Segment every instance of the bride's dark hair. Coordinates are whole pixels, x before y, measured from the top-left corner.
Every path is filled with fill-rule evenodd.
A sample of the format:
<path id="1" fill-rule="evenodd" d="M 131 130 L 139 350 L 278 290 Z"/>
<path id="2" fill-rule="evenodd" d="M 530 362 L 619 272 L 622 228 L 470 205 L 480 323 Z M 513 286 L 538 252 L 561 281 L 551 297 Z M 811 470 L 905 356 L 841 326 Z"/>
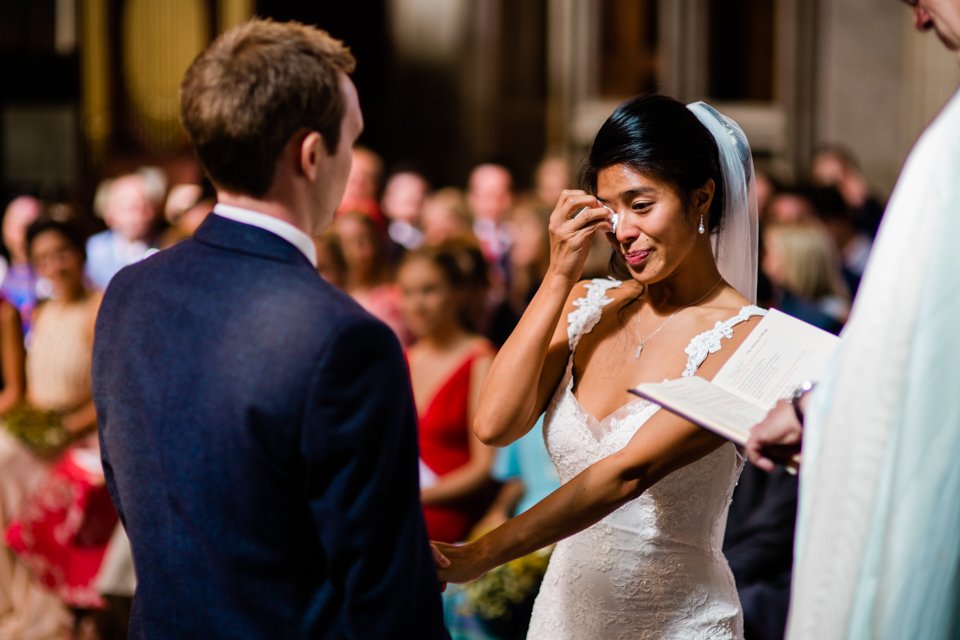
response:
<path id="1" fill-rule="evenodd" d="M 709 178 L 714 180 L 715 188 L 708 218 L 708 228 L 711 233 L 719 230 L 724 204 L 724 185 L 716 142 L 710 132 L 684 104 L 672 98 L 655 93 L 633 98 L 622 103 L 599 129 L 581 172 L 581 186 L 588 192 L 596 194 L 598 173 L 603 169 L 618 164 L 624 164 L 641 173 L 675 186 L 686 209 L 693 191 L 703 186 Z M 628 275 L 625 265 L 617 264 L 616 254 L 611 262 L 612 272 L 619 277 Z"/>

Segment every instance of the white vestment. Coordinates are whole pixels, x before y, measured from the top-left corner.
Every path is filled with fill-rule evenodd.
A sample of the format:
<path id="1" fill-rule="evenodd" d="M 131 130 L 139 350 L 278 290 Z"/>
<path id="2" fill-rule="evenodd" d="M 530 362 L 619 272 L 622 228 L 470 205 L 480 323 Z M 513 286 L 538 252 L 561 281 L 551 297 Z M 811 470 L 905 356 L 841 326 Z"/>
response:
<path id="1" fill-rule="evenodd" d="M 791 640 L 846 638 L 960 638 L 960 91 L 915 144 L 894 190 L 836 359 L 813 396 L 805 430 L 793 597 L 787 633 Z"/>

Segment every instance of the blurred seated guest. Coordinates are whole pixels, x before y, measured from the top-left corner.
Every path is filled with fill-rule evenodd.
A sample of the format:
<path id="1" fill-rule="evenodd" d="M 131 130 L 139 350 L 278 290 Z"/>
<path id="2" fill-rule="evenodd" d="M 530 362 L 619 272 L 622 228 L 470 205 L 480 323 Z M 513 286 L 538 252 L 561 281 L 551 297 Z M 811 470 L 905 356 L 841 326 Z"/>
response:
<path id="1" fill-rule="evenodd" d="M 770 475 L 747 462 L 741 474 L 730 504 L 723 544 L 723 550 L 734 576 L 743 611 L 745 640 L 780 640 L 784 637 L 789 606 L 795 524 L 797 512 L 798 478 L 781 466 Z"/>
<path id="2" fill-rule="evenodd" d="M 423 234 L 419 227 L 420 217 L 424 202 L 430 190 L 429 183 L 422 175 L 411 169 L 400 169 L 392 174 L 387 181 L 381 201 L 383 212 L 389 222 L 388 231 L 391 240 L 405 250 L 418 249 L 423 243 Z"/>
<path id="3" fill-rule="evenodd" d="M 376 202 L 372 200 L 357 200 L 349 202 L 345 201 L 337 211 L 334 228 L 338 238 L 346 267 L 342 288 L 370 313 L 388 325 L 404 345 L 409 343 L 409 335 L 403 323 L 400 310 L 400 294 L 394 282 L 390 261 L 389 242 L 385 221 Z"/>
<path id="4" fill-rule="evenodd" d="M 809 190 L 802 187 L 783 187 L 775 192 L 770 198 L 767 207 L 766 223 L 798 223 L 816 220 L 816 209 L 809 196 Z"/>
<path id="5" fill-rule="evenodd" d="M 760 170 L 755 170 L 755 188 L 757 195 L 759 216 L 762 224 L 768 220 L 768 209 L 770 201 L 779 190 L 777 184 L 769 174 Z"/>
<path id="6" fill-rule="evenodd" d="M 0 418 L 23 401 L 25 390 L 25 356 L 24 343 L 19 314 L 15 306 L 0 295 Z"/>
<path id="7" fill-rule="evenodd" d="M 59 627 L 55 619 L 61 608 L 55 598 L 48 597 L 33 584 L 27 567 L 18 561 L 12 552 L 4 545 L 0 544 L 0 638 L 51 637 Z M 23 501 L 47 467 L 27 452 L 14 436 L 0 427 L 0 531 L 4 530 L 20 510 Z M 15 307 L 0 297 L 0 415 L 4 415 L 22 402 L 25 390 L 24 367 L 24 345 L 20 319 Z M 28 622 L 34 617 L 32 613 L 42 614 L 50 610 L 41 604 L 45 600 L 52 602 L 53 620 L 43 628 L 30 630 Z M 34 610 L 28 605 L 35 601 L 39 606 Z M 32 594 L 38 594 L 39 600 L 32 599 Z M 31 636 L 37 630 L 41 632 Z"/>
<path id="8" fill-rule="evenodd" d="M 420 223 L 424 238 L 424 244 L 428 246 L 435 246 L 453 238 L 466 238 L 475 239 L 473 228 L 473 219 L 471 215 L 463 192 L 457 188 L 447 187 L 431 193 L 425 200 L 421 214 Z"/>
<path id="9" fill-rule="evenodd" d="M 379 201 L 383 170 L 383 161 L 377 153 L 366 147 L 358 145 L 352 148 L 352 162 L 346 187 L 342 201 L 365 200 Z"/>
<path id="10" fill-rule="evenodd" d="M 524 198 L 517 201 L 512 210 L 510 218 L 511 244 L 508 254 L 511 277 L 504 301 L 494 311 L 487 334 L 496 345 L 502 345 L 512 332 L 540 285 L 549 265 L 550 249 L 547 227 L 553 205 L 545 205 L 532 198 Z M 605 255 L 609 253 L 609 244 L 604 240 Z"/>
<path id="11" fill-rule="evenodd" d="M 842 271 L 851 296 L 855 295 L 867 264 L 873 242 L 871 237 L 865 232 L 857 229 L 853 214 L 837 189 L 830 187 L 824 187 L 813 191 L 811 195 L 819 216 L 840 252 Z"/>
<path id="12" fill-rule="evenodd" d="M 158 245 L 160 249 L 167 248 L 187 238 L 192 237 L 196 230 L 213 208 L 216 202 L 215 195 L 212 185 L 206 180 L 202 180 L 201 184 L 184 183 L 175 185 L 170 189 L 164 208 L 164 217 L 170 226 L 161 233 Z"/>
<path id="13" fill-rule="evenodd" d="M 884 204 L 872 194 L 860 169 L 859 164 L 851 151 L 839 145 L 825 145 L 816 152 L 812 160 L 811 179 L 815 185 L 834 187 L 838 190 L 852 213 L 857 229 L 872 238 L 876 235 L 883 213 Z"/>
<path id="14" fill-rule="evenodd" d="M 421 462 L 421 497 L 429 538 L 451 542 L 462 541 L 486 510 L 493 487 L 490 472 L 495 450 L 481 443 L 471 428 L 481 387 L 494 354 L 493 346 L 484 338 L 469 330 L 463 296 L 464 276 L 457 253 L 448 247 L 413 251 L 405 255 L 398 273 L 404 319 L 416 339 L 407 351 L 413 393 L 419 418 L 419 438 Z"/>
<path id="15" fill-rule="evenodd" d="M 838 254 L 832 239 L 819 222 L 806 223 L 778 224 L 768 225 L 763 231 L 764 254 L 761 266 L 764 273 L 776 288 L 775 307 L 788 314 L 833 333 L 839 333 L 849 314 L 850 304 L 849 292 L 842 275 Z"/>
<path id="16" fill-rule="evenodd" d="M 510 245 L 511 238 L 508 222 L 510 212 L 513 202 L 513 179 L 509 169 L 499 164 L 488 163 L 478 165 L 471 171 L 468 182 L 467 200 L 474 219 L 474 230 L 488 260 L 494 265 L 506 266 L 504 262 Z"/>
<path id="17" fill-rule="evenodd" d="M 103 191 L 102 214 L 108 229 L 93 236 L 87 241 L 87 275 L 94 286 L 101 290 L 105 289 L 112 277 L 121 269 L 144 258 L 155 250 L 158 216 L 151 192 L 151 174 L 137 172 L 121 176 L 111 180 L 101 187 Z"/>
<path id="18" fill-rule="evenodd" d="M 316 250 L 317 262 L 317 270 L 326 281 L 341 289 L 344 287 L 347 267 L 338 236 L 333 229 L 327 229 L 322 233 L 312 238 Z"/>
<path id="19" fill-rule="evenodd" d="M 91 397 L 89 364 L 91 355 L 93 325 L 102 295 L 87 288 L 84 279 L 85 254 L 82 234 L 70 223 L 40 219 L 27 228 L 27 245 L 31 261 L 40 276 L 50 281 L 52 288 L 52 298 L 39 304 L 35 312 L 34 325 L 35 332 L 28 349 L 27 366 L 28 399 L 34 407 L 63 412 L 63 427 L 73 435 L 96 431 L 96 416 Z"/>
<path id="20" fill-rule="evenodd" d="M 563 190 L 574 188 L 576 181 L 570 164 L 563 155 L 547 155 L 541 160 L 536 169 L 534 179 L 534 195 L 541 204 L 549 206 L 551 210 L 555 206 L 561 195 Z"/>
<path id="21" fill-rule="evenodd" d="M 92 401 L 91 364 L 94 323 L 101 298 L 99 293 L 87 289 L 84 283 L 84 245 L 82 236 L 71 224 L 41 219 L 27 229 L 27 250 L 36 272 L 52 284 L 53 297 L 37 306 L 26 364 L 27 406 L 7 413 L 5 426 L 33 449 L 33 453 L 21 445 L 6 453 L 19 472 L 0 475 L 1 494 L 19 493 L 21 504 L 13 522 L 4 521 L 7 544 L 32 571 L 33 579 L 16 587 L 25 591 L 15 597 L 25 610 L 13 614 L 27 625 L 62 627 L 65 613 L 60 602 L 76 610 L 79 618 L 104 604 L 93 585 L 108 540 L 118 520 L 104 484 L 96 433 L 96 414 Z M 65 453 L 51 466 L 51 460 L 65 449 Z M 55 637 L 53 630 L 36 637 Z M 22 637 L 33 637 L 33 631 L 24 631 Z"/>
<path id="22" fill-rule="evenodd" d="M 26 228 L 40 216 L 42 205 L 37 198 L 25 195 L 14 198 L 6 207 L 2 224 L 2 238 L 9 257 L 0 287 L 0 294 L 16 307 L 19 314 L 24 335 L 28 335 L 34 306 L 37 300 L 37 277 L 29 261 L 27 254 L 25 236 Z"/>
<path id="23" fill-rule="evenodd" d="M 146 196 L 152 207 L 158 213 L 163 211 L 163 206 L 165 202 L 169 185 L 167 176 L 164 170 L 156 166 L 145 165 L 136 169 L 134 173 L 140 176 L 144 179 L 145 191 Z"/>
<path id="24" fill-rule="evenodd" d="M 503 165 L 494 163 L 485 163 L 475 167 L 469 176 L 467 197 L 468 203 L 474 218 L 474 231 L 489 264 L 490 276 L 490 285 L 487 296 L 487 316 L 503 301 L 510 281 L 509 250 L 512 237 L 510 229 L 509 216 L 513 202 L 513 178 L 509 170 Z"/>
<path id="25" fill-rule="evenodd" d="M 489 274 L 489 265 L 478 242 L 473 237 L 462 237 L 449 240 L 432 248 L 438 251 L 455 256 L 461 277 L 459 288 L 462 298 L 462 316 L 465 327 L 472 333 L 483 335 L 487 333 L 490 321 L 488 305 L 488 293 L 490 285 Z"/>

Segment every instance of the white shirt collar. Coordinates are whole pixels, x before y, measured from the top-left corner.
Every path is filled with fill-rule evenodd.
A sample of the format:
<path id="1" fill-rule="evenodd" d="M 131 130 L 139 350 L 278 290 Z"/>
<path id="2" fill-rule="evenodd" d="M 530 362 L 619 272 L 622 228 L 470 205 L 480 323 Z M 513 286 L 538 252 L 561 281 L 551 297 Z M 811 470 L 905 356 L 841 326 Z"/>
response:
<path id="1" fill-rule="evenodd" d="M 294 245 L 308 260 L 316 269 L 317 265 L 316 248 L 310 236 L 289 223 L 272 216 L 251 210 L 221 203 L 217 203 L 213 208 L 213 212 L 220 216 L 234 221 L 263 229 L 278 236 Z"/>

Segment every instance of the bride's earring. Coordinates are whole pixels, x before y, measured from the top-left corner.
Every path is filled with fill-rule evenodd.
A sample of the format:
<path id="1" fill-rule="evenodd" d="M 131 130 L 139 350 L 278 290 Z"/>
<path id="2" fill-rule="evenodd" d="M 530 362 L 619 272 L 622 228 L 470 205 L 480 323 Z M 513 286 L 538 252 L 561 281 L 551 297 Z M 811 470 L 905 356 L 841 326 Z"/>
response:
<path id="1" fill-rule="evenodd" d="M 698 232 L 701 236 L 702 235 L 704 234 L 706 230 L 704 224 L 704 222 L 703 213 L 701 212 L 699 221 Z"/>

